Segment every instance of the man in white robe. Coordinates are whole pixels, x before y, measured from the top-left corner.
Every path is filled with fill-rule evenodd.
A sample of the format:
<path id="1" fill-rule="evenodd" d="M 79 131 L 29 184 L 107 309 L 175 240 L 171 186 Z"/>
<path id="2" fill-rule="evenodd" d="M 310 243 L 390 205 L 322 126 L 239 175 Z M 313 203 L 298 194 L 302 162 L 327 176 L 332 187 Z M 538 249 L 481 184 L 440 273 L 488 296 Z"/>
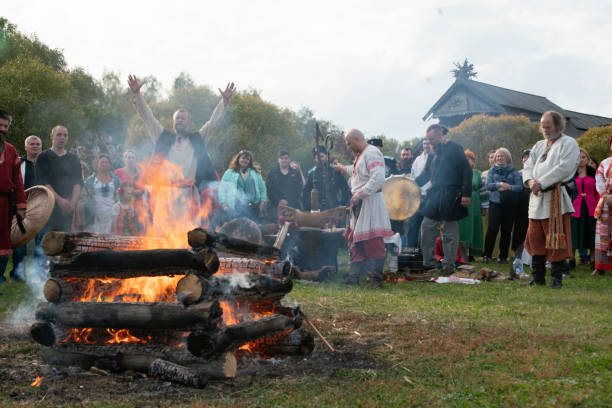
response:
<path id="1" fill-rule="evenodd" d="M 574 210 L 570 196 L 562 184 L 573 179 L 578 165 L 580 153 L 578 144 L 573 138 L 562 133 L 565 127 L 565 117 L 556 111 L 548 111 L 542 115 L 540 125 L 544 140 L 538 141 L 531 150 L 529 157 L 524 164 L 523 183 L 531 189 L 528 214 L 529 222 L 525 243 L 525 247 L 532 257 L 533 279 L 531 285 L 545 285 L 545 265 L 547 260 L 551 262 L 552 289 L 562 288 L 562 274 L 570 271 L 566 260 L 573 256 L 571 240 L 570 215 Z"/>
<path id="2" fill-rule="evenodd" d="M 348 148 L 353 152 L 356 158 L 353 166 L 337 166 L 338 170 L 346 172 L 351 175 L 349 180 L 352 196 L 350 203 L 350 221 L 347 231 L 347 238 L 351 252 L 350 261 L 350 271 L 343 283 L 358 285 L 360 276 L 368 271 L 370 275 L 370 283 L 367 288 L 382 288 L 383 284 L 382 276 L 386 255 L 386 251 L 383 238 L 393 235 L 387 209 L 382 192 L 384 181 L 385 169 L 384 158 L 379 149 L 367 143 L 363 133 L 356 129 L 352 129 L 347 133 L 345 140 Z M 371 268 L 368 268 L 368 262 L 371 262 Z"/>

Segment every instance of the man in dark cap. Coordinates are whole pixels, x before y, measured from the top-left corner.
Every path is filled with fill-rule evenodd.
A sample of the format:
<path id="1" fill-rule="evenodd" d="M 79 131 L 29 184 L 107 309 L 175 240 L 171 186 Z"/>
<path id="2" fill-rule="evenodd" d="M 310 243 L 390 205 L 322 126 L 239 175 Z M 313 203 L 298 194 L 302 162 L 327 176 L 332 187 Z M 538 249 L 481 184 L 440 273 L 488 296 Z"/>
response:
<path id="1" fill-rule="evenodd" d="M 317 191 L 317 199 L 319 206 L 319 210 L 325 210 L 348 204 L 351 197 L 351 193 L 346 180 L 343 175 L 335 171 L 333 167 L 329 164 L 328 152 L 324 146 L 313 147 L 313 155 L 317 164 L 315 167 L 308 172 L 308 178 L 302 192 L 302 205 L 304 210 L 312 210 L 311 201 L 313 189 Z M 327 197 L 327 188 L 331 197 Z"/>
<path id="2" fill-rule="evenodd" d="M 395 174 L 399 174 L 399 166 L 396 159 L 392 157 L 388 156 L 384 156 L 385 168 L 385 178 L 391 175 Z M 368 144 L 372 145 L 378 148 L 382 153 L 383 143 L 383 139 L 379 138 L 374 138 L 367 140 Z"/>

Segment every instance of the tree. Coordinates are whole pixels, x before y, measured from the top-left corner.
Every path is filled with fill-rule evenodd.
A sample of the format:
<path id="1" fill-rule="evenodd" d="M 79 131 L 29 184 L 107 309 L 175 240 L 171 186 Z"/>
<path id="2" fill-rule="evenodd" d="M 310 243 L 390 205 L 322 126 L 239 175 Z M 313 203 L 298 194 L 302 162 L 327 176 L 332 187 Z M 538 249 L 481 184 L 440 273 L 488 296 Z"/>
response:
<path id="1" fill-rule="evenodd" d="M 489 167 L 487 153 L 500 147 L 505 147 L 509 149 L 514 160 L 514 167 L 521 167 L 520 160 L 523 150 L 531 148 L 536 142 L 542 138 L 537 125 L 524 116 L 515 116 L 503 115 L 495 117 L 482 114 L 473 116 L 465 120 L 456 127 L 450 129 L 447 137 L 461 145 L 464 149 L 468 148 L 475 153 L 477 161 L 477 168 L 484 170 Z"/>
<path id="2" fill-rule="evenodd" d="M 607 126 L 590 128 L 577 140 L 580 147 L 584 149 L 597 160 L 600 162 L 604 159 L 610 156 L 609 140 L 612 135 L 612 125 Z"/>
<path id="3" fill-rule="evenodd" d="M 453 63 L 456 69 L 451 70 L 454 78 L 459 79 L 464 79 L 469 80 L 477 77 L 477 72 L 474 71 L 474 64 L 469 64 L 467 57 L 462 64 L 459 62 L 455 62 Z"/>

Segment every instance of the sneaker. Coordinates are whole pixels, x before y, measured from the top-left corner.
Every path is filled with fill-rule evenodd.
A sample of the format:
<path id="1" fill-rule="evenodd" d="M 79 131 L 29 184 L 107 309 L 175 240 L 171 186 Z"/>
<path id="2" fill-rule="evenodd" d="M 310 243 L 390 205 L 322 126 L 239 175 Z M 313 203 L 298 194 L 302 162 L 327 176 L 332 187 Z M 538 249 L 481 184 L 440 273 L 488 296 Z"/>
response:
<path id="1" fill-rule="evenodd" d="M 488 264 L 490 262 L 489 257 L 485 256 L 483 256 L 482 261 L 483 264 Z"/>

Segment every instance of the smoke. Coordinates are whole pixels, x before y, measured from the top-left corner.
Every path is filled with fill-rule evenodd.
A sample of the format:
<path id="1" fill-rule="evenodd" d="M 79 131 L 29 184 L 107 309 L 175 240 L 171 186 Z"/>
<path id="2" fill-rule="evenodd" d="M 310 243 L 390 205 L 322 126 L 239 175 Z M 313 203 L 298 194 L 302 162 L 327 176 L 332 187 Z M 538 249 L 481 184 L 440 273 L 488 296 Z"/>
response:
<path id="1" fill-rule="evenodd" d="M 248 275 L 235 270 L 230 274 L 225 274 L 221 276 L 226 279 L 227 279 L 229 287 L 233 289 L 239 287 L 239 288 L 248 289 L 254 286 L 254 282 L 252 280 L 248 279 Z"/>
<path id="2" fill-rule="evenodd" d="M 7 322 L 12 329 L 18 332 L 26 332 L 34 322 L 34 311 L 37 304 L 44 300 L 43 292 L 43 288 L 48 278 L 48 269 L 46 257 L 42 252 L 42 248 L 34 245 L 35 256 L 26 256 L 15 272 L 18 277 L 24 279 L 29 290 L 28 294 L 19 305 L 11 314 L 7 320 Z M 27 246 L 33 246 L 33 241 Z"/>

